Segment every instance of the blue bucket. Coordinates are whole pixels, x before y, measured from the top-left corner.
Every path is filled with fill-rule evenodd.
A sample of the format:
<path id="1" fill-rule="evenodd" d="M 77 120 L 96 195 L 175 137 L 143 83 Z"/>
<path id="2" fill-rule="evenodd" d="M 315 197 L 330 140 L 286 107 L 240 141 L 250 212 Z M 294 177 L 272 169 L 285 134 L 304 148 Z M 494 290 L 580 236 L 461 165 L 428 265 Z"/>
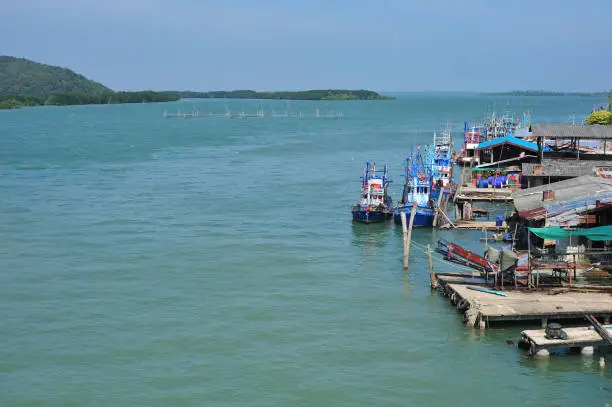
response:
<path id="1" fill-rule="evenodd" d="M 501 227 L 503 223 L 504 219 L 504 217 L 503 215 L 499 215 L 497 216 L 496 217 L 496 225 L 497 227 Z"/>

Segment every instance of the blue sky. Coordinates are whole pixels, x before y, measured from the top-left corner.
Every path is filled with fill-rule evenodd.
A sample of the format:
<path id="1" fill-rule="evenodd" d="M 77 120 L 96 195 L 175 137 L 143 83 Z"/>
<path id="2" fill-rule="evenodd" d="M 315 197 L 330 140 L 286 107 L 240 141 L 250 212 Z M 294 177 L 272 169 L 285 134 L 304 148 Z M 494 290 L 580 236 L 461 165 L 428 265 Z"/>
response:
<path id="1" fill-rule="evenodd" d="M 276 0 L 29 0 L 5 1 L 1 5 L 0 54 L 17 56 L 72 69 L 117 90 L 164 89 L 214 90 L 225 89 L 285 90 L 323 88 L 362 88 L 380 91 L 487 91 L 525 89 L 545 89 L 569 91 L 596 91 L 612 88 L 612 24 L 612 1 L 588 3 L 576 1 L 526 0 L 422 0 L 310 0 L 306 1 Z"/>

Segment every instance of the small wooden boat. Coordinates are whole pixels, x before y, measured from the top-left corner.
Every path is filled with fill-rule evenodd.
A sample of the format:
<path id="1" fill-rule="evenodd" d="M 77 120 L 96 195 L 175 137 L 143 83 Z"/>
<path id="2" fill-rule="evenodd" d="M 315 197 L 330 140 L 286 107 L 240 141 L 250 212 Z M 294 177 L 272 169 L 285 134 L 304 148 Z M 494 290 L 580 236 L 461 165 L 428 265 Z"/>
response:
<path id="1" fill-rule="evenodd" d="M 498 266 L 490 262 L 485 258 L 462 247 L 456 244 L 443 239 L 439 239 L 435 251 L 444 255 L 447 260 L 473 268 L 482 272 L 498 272 Z"/>

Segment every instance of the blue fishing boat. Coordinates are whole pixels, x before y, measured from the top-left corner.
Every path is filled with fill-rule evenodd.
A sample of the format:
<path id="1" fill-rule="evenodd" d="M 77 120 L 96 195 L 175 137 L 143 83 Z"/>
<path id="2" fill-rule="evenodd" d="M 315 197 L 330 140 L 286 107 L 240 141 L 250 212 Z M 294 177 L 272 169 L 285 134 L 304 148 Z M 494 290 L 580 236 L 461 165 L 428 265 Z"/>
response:
<path id="1" fill-rule="evenodd" d="M 428 155 L 431 153 L 427 147 L 423 153 L 419 146 L 419 151 L 406 159 L 405 164 L 405 182 L 402 197 L 394 212 L 394 222 L 401 225 L 401 212 L 405 212 L 408 219 L 414 205 L 416 205 L 416 210 L 413 222 L 413 227 L 431 227 L 433 223 L 434 213 L 434 203 L 431 197 L 432 176 L 431 159 Z"/>
<path id="2" fill-rule="evenodd" d="M 359 202 L 352 207 L 352 213 L 353 221 L 365 223 L 369 223 L 382 222 L 391 218 L 393 211 L 393 203 L 388 191 L 388 187 L 391 181 L 388 177 L 388 170 L 386 164 L 381 172 L 376 170 L 376 163 L 367 162 L 361 180 L 361 193 Z"/>
<path id="3" fill-rule="evenodd" d="M 452 157 L 452 138 L 450 128 L 447 126 L 439 136 L 434 133 L 433 151 L 433 155 L 431 155 L 432 165 L 432 200 L 437 200 L 440 193 L 444 187 L 444 193 L 452 196 L 455 192 L 456 186 L 453 180 L 453 167 L 454 161 Z"/>

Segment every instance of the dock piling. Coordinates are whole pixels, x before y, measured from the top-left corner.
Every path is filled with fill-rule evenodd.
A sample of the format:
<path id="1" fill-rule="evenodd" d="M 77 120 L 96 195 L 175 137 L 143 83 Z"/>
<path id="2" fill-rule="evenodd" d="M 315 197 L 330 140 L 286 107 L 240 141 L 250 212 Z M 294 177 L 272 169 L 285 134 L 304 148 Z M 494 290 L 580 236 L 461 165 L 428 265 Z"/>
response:
<path id="1" fill-rule="evenodd" d="M 407 270 L 408 266 L 408 260 L 407 239 L 407 226 L 406 215 L 404 211 L 400 212 L 400 216 L 402 224 L 403 246 L 403 261 L 404 269 Z"/>
<path id="2" fill-rule="evenodd" d="M 401 212 L 400 215 L 402 220 L 402 224 L 404 240 L 404 268 L 406 272 L 408 269 L 408 265 L 410 250 L 411 234 L 413 226 L 413 223 L 416 212 L 416 204 L 414 204 L 412 208 L 408 227 L 406 230 L 406 216 L 405 212 Z"/>
<path id="3" fill-rule="evenodd" d="M 407 240 L 406 249 L 407 251 L 405 267 L 407 271 L 408 265 L 408 260 L 410 251 L 411 235 L 413 227 L 413 223 L 416 212 L 417 207 L 416 204 L 413 204 L 410 217 L 408 228 Z"/>
<path id="4" fill-rule="evenodd" d="M 445 189 L 446 188 L 442 187 L 439 194 L 436 205 L 434 217 L 433 222 L 433 226 L 436 227 L 437 225 L 438 217 L 439 213 L 441 210 L 440 206 L 441 206 L 442 197 L 443 197 Z"/>
<path id="5" fill-rule="evenodd" d="M 593 355 L 594 353 L 594 346 L 586 346 L 581 349 L 581 354 L 584 355 Z"/>
<path id="6" fill-rule="evenodd" d="M 438 286 L 437 278 L 434 272 L 432 257 L 431 252 L 430 244 L 427 244 L 426 246 L 428 258 L 429 267 L 430 275 L 430 285 L 432 289 L 436 289 Z"/>
<path id="7" fill-rule="evenodd" d="M 479 329 L 483 330 L 484 329 L 486 328 L 486 323 L 485 319 L 481 316 L 480 315 L 479 322 Z"/>

